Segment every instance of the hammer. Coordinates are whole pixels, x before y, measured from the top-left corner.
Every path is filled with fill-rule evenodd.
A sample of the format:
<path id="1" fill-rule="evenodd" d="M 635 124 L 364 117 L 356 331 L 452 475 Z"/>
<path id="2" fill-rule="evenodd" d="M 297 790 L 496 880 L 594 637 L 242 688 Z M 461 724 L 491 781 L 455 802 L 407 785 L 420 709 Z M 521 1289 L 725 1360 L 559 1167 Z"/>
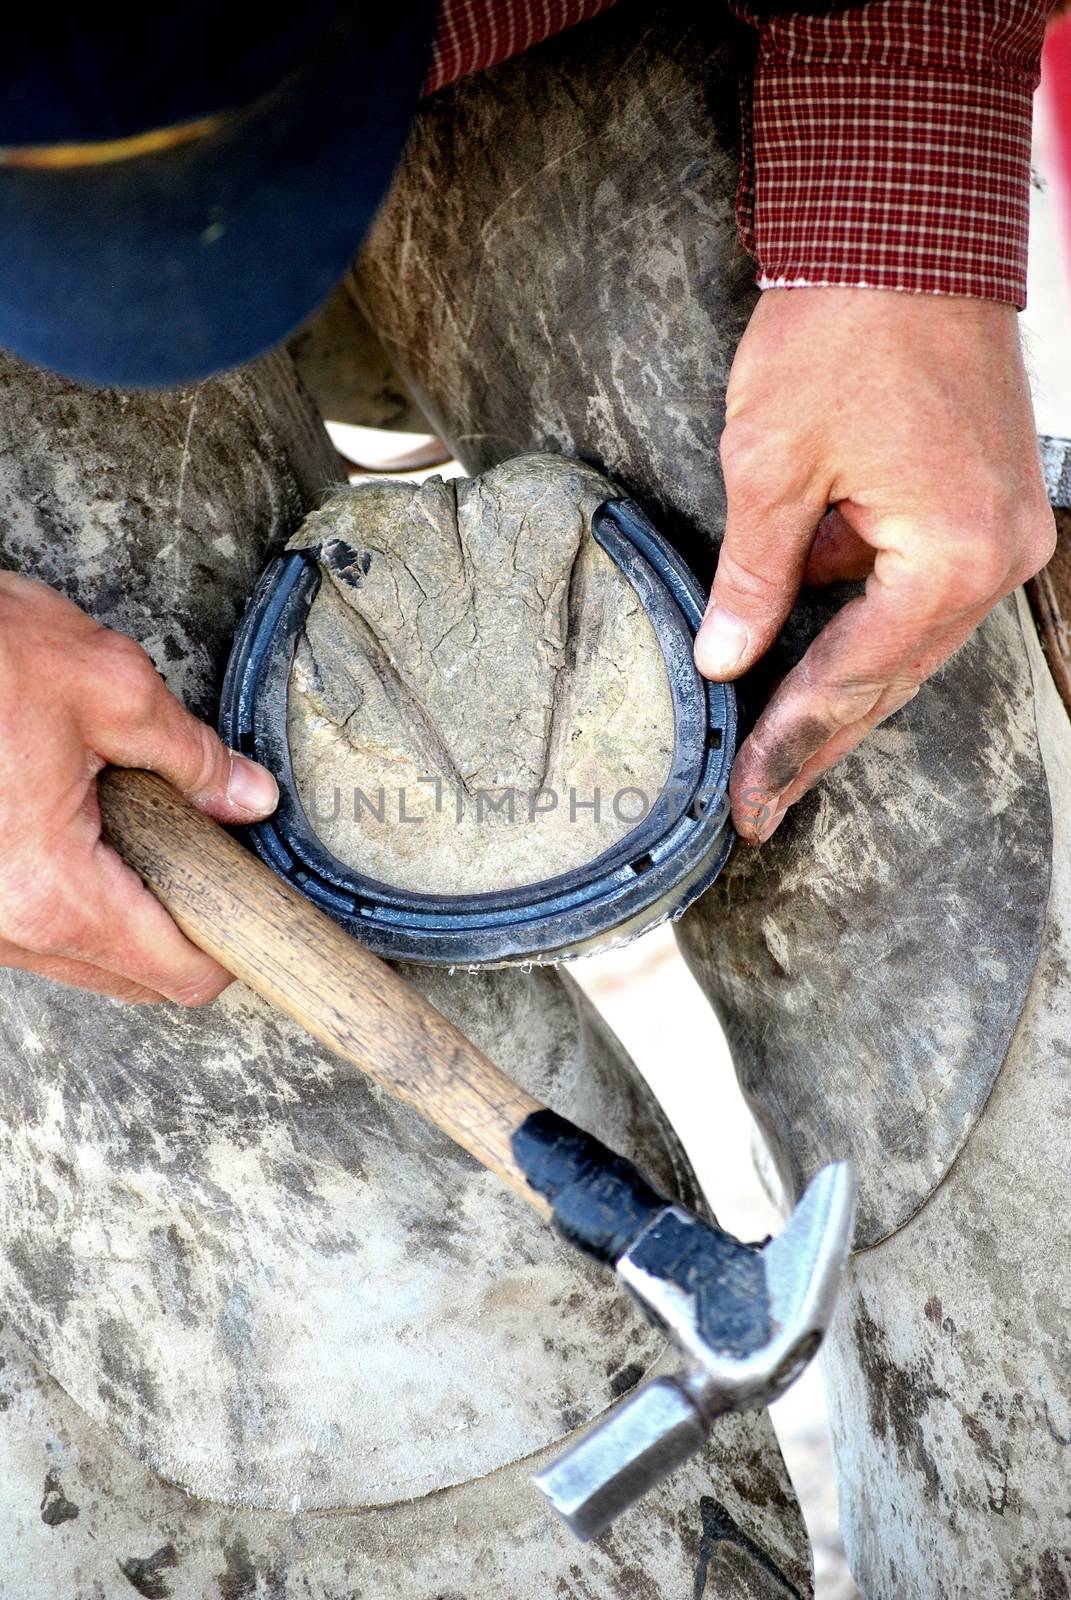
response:
<path id="1" fill-rule="evenodd" d="M 855 1183 L 849 1163 L 827 1165 L 814 1177 L 781 1235 L 761 1248 L 745 1244 L 657 1192 L 634 1165 L 531 1097 L 505 1075 L 412 987 L 155 775 L 111 768 L 97 780 L 105 834 L 193 942 L 336 1053 L 436 1124 L 534 1207 L 569 1243 L 616 1272 L 647 1316 L 682 1353 L 682 1371 L 650 1381 L 617 1406 L 533 1481 L 578 1538 L 592 1538 L 702 1446 L 717 1415 L 769 1403 L 791 1383 L 816 1351 L 831 1315 L 850 1242 Z"/>

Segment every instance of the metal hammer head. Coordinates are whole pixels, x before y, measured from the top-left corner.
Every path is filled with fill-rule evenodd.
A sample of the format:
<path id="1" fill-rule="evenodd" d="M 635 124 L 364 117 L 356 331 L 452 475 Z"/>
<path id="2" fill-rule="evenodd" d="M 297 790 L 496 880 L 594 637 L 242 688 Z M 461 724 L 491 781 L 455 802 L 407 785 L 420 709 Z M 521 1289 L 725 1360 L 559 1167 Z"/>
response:
<path id="1" fill-rule="evenodd" d="M 761 1249 L 743 1244 L 701 1218 L 670 1204 L 658 1212 L 614 1265 L 646 1313 L 684 1354 L 687 1363 L 677 1376 L 653 1379 L 622 1403 L 533 1481 L 576 1536 L 588 1540 L 603 1531 L 617 1516 L 703 1446 L 713 1420 L 722 1413 L 768 1404 L 787 1388 L 816 1352 L 831 1316 L 850 1244 L 856 1187 L 851 1163 L 841 1162 L 823 1168 L 808 1187 L 782 1233 Z"/>

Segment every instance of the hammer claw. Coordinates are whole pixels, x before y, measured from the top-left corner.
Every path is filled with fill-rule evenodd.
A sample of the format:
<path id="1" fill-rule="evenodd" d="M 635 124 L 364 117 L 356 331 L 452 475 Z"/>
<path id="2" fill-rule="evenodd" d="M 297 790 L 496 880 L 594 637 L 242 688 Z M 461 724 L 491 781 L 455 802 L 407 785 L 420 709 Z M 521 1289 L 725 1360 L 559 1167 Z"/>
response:
<path id="1" fill-rule="evenodd" d="M 533 1480 L 545 1498 L 578 1537 L 588 1540 L 606 1529 L 615 1518 L 702 1447 L 717 1416 L 771 1403 L 795 1380 L 817 1350 L 831 1316 L 850 1245 L 856 1185 L 851 1163 L 839 1162 L 822 1169 L 811 1182 L 782 1233 L 761 1250 L 746 1246 L 696 1215 L 670 1205 L 661 1210 L 617 1260 L 615 1269 L 648 1315 L 685 1357 L 685 1368 L 675 1377 L 661 1376 L 641 1387 Z"/>

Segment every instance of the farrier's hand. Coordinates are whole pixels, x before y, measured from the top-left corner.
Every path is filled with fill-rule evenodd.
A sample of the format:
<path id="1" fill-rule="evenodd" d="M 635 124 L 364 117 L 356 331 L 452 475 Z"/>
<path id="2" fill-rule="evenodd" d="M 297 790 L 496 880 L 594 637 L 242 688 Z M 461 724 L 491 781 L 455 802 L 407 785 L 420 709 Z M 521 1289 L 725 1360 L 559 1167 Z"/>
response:
<path id="1" fill-rule="evenodd" d="M 731 786 L 734 819 L 743 836 L 755 842 L 769 837 L 786 809 L 873 727 L 913 697 L 920 683 L 960 646 L 997 601 L 1045 564 L 1054 546 L 1054 523 L 1046 501 L 1014 308 L 997 302 L 863 289 L 809 288 L 764 291 L 737 352 L 729 385 L 722 451 L 729 516 L 708 613 L 696 643 L 696 661 L 707 678 L 733 679 L 749 668 L 775 640 L 803 584 L 866 576 L 866 593 L 844 605 L 777 689 L 736 759 Z"/>
<path id="2" fill-rule="evenodd" d="M 261 817 L 275 808 L 275 781 L 262 768 L 231 753 L 171 695 L 136 642 L 100 626 L 44 584 L 0 571 L 0 965 L 20 968 L 125 1000 L 169 999 L 194 1005 L 213 999 L 231 980 L 224 970 L 185 939 L 163 908 L 102 837 L 94 777 L 107 764 L 148 768 L 162 775 L 216 820 L 234 823 Z"/>

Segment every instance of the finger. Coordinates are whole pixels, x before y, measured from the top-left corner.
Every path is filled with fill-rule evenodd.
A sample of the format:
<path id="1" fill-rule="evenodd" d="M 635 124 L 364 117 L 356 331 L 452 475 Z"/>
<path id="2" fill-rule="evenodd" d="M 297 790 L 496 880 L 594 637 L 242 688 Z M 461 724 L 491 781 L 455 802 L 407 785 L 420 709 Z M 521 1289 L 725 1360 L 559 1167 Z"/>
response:
<path id="1" fill-rule="evenodd" d="M 765 843 L 779 827 L 788 809 L 798 801 L 823 774 L 859 745 L 874 728 L 908 704 L 919 693 L 919 685 L 886 690 L 866 715 L 832 735 L 810 759 L 804 762 L 797 775 L 780 794 L 772 794 L 760 784 L 748 784 L 745 775 L 750 753 L 742 747 L 744 758 L 735 801 L 738 832 L 750 843 Z"/>
<path id="2" fill-rule="evenodd" d="M 1006 587 L 992 591 L 991 574 L 960 579 L 960 593 L 953 597 L 947 583 L 934 574 L 923 576 L 905 570 L 897 558 L 880 555 L 864 596 L 847 604 L 812 643 L 802 660 L 783 680 L 736 758 L 731 783 L 734 819 L 742 836 L 758 843 L 769 837 L 785 810 L 814 779 L 862 739 L 867 731 L 909 699 L 917 688 L 968 637 Z"/>
<path id="3" fill-rule="evenodd" d="M 108 720 L 87 731 L 87 740 L 103 759 L 119 766 L 148 768 L 166 779 L 203 811 L 222 822 L 239 823 L 265 817 L 276 808 L 279 793 L 274 778 L 262 766 L 227 748 L 210 727 L 192 715 L 170 692 L 139 645 L 121 635 L 113 635 L 108 677 L 110 696 Z"/>
<path id="4" fill-rule="evenodd" d="M 123 978 L 153 990 L 182 1005 L 199 1006 L 214 1000 L 233 980 L 233 975 L 187 939 L 161 904 L 107 842 L 99 840 L 95 850 L 98 890 L 91 904 L 95 935 L 83 956 Z"/>
<path id="5" fill-rule="evenodd" d="M 835 733 L 809 760 L 804 762 L 797 776 L 781 794 L 779 804 L 782 811 L 792 805 L 806 793 L 823 773 L 832 767 L 860 743 L 870 731 L 908 704 L 919 692 L 924 679 L 917 684 L 889 688 L 881 696 L 871 712 L 854 724 Z M 931 675 L 967 641 L 991 608 L 987 603 L 949 627 L 938 631 L 934 638 L 932 652 L 933 665 L 925 676 Z"/>
<path id="6" fill-rule="evenodd" d="M 11 945 L 0 946 L 0 967 L 26 971 L 42 978 L 130 1004 L 147 1004 L 158 1003 L 164 998 L 159 993 L 119 977 L 91 964 L 62 957 L 35 955 Z"/>
<path id="7" fill-rule="evenodd" d="M 868 576 L 874 565 L 876 552 L 874 548 L 863 539 L 837 509 L 833 508 L 822 519 L 809 552 L 803 577 L 804 586 L 821 586 L 835 582 L 862 579 Z"/>
<path id="8" fill-rule="evenodd" d="M 88 816 L 49 862 L 49 880 L 41 901 L 48 906 L 48 917 L 17 940 L 31 954 L 63 958 L 92 965 L 115 978 L 186 1006 L 198 1006 L 213 1000 L 233 981 L 231 974 L 186 938 L 164 908 L 108 843 L 91 834 Z"/>
<path id="9" fill-rule="evenodd" d="M 695 657 L 698 670 L 709 679 L 724 680 L 740 676 L 767 650 L 783 627 L 800 589 L 809 550 L 829 501 L 809 484 L 784 480 L 780 470 L 771 478 L 770 448 L 742 449 L 729 443 L 729 428 L 722 443 L 727 499 L 727 521 L 708 607 L 696 640 Z"/>

